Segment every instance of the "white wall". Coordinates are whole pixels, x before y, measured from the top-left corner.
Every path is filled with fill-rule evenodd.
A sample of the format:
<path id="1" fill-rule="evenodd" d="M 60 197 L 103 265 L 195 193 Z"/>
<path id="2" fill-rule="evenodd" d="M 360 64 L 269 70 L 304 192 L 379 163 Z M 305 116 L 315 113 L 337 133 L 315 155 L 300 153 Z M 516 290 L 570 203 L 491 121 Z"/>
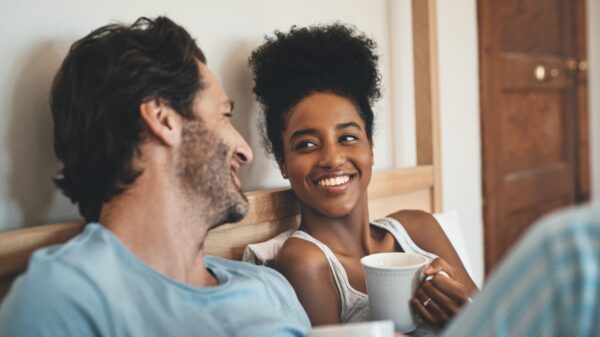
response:
<path id="1" fill-rule="evenodd" d="M 588 38 L 589 90 L 589 95 L 590 103 L 589 107 L 590 121 L 590 129 L 591 147 L 590 151 L 592 164 L 591 168 L 592 188 L 592 199 L 596 201 L 600 201 L 600 19 L 600 1 L 596 0 L 587 0 L 587 7 Z"/>
<path id="2" fill-rule="evenodd" d="M 479 90 L 477 11 L 475 0 L 460 0 L 446 1 L 442 0 L 437 2 L 438 8 L 438 35 L 439 57 L 440 96 L 441 142 L 442 157 L 443 205 L 445 210 L 457 209 L 461 219 L 462 227 L 473 270 L 473 278 L 480 286 L 483 278 L 484 265 L 481 174 L 481 148 Z"/>
<path id="3" fill-rule="evenodd" d="M 239 1 L 235 0 L 206 1 L 162 0 L 136 1 L 132 0 L 81 1 L 59 0 L 47 2 L 30 0 L 0 2 L 0 11 L 5 14 L 0 24 L 0 135 L 0 229 L 6 229 L 77 218 L 77 211 L 53 186 L 51 179 L 59 167 L 52 150 L 52 125 L 48 105 L 49 88 L 54 74 L 72 42 L 100 26 L 114 20 L 130 22 L 142 15 L 148 16 L 167 15 L 190 31 L 207 55 L 209 65 L 221 79 L 226 90 L 236 102 L 237 112 L 234 123 L 256 151 L 255 163 L 241 172 L 246 190 L 285 185 L 272 161 L 264 156 L 255 127 L 258 108 L 251 92 L 252 81 L 246 63 L 250 51 L 263 41 L 263 36 L 277 29 L 287 30 L 293 24 L 302 25 L 331 22 L 335 20 L 353 24 L 379 42 L 384 89 L 390 87 L 389 30 L 386 0 L 337 0 L 333 1 L 303 0 L 286 1 L 268 0 Z M 386 92 L 375 108 L 379 125 L 375 140 L 376 169 L 390 168 L 394 165 L 393 144 L 390 123 L 390 92 Z"/>

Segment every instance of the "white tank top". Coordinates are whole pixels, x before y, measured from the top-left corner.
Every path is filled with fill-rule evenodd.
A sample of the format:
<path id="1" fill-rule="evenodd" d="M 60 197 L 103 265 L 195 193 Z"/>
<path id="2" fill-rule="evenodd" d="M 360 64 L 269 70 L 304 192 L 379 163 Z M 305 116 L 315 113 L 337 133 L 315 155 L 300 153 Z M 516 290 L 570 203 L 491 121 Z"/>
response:
<path id="1" fill-rule="evenodd" d="M 366 321 L 370 319 L 370 314 L 368 304 L 368 295 L 355 289 L 350 285 L 347 274 L 341 263 L 330 249 L 324 244 L 304 231 L 298 230 L 293 233 L 291 237 L 299 238 L 311 242 L 323 251 L 328 261 L 335 283 L 340 295 L 341 303 L 340 322 L 343 323 Z M 390 232 L 404 252 L 410 252 L 425 256 L 430 260 L 434 260 L 437 256 L 423 250 L 415 244 L 401 224 L 395 219 L 387 217 L 387 218 L 378 219 L 371 222 L 371 225 L 384 229 Z"/>

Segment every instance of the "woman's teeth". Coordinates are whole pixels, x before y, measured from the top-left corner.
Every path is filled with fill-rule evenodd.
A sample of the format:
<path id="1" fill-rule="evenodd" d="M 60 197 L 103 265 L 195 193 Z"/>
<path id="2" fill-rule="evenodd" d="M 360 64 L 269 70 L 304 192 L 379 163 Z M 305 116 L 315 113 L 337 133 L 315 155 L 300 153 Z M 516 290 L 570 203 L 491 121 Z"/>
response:
<path id="1" fill-rule="evenodd" d="M 338 176 L 340 177 L 328 178 L 319 180 L 318 183 L 319 186 L 336 186 L 341 185 L 346 183 L 350 180 L 350 176 Z"/>

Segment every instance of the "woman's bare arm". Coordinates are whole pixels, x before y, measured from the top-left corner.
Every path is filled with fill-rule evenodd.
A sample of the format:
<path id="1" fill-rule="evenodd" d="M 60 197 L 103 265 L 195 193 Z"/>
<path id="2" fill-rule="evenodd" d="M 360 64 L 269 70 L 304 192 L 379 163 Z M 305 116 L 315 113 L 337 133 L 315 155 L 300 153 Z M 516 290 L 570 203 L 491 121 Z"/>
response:
<path id="1" fill-rule="evenodd" d="M 286 277 L 293 287 L 313 326 L 328 324 L 339 324 L 340 310 L 340 297 L 327 260 L 322 251 L 313 244 L 301 239 L 292 238 L 287 240 L 276 258 L 273 262 L 272 266 Z"/>
<path id="2" fill-rule="evenodd" d="M 455 271 L 457 280 L 463 284 L 471 294 L 477 291 L 477 287 L 468 274 L 457 253 L 441 227 L 436 220 L 430 213 L 418 210 L 403 210 L 389 215 L 401 223 L 412 240 L 421 248 L 436 255 L 446 261 Z"/>

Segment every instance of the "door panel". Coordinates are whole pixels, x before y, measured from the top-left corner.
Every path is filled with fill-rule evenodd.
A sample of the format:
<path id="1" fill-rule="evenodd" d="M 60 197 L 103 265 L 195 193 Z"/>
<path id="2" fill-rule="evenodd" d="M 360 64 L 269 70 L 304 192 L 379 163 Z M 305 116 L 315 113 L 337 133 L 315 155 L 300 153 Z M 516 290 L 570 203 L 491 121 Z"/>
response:
<path id="1" fill-rule="evenodd" d="M 490 271 L 519 237 L 540 217 L 551 210 L 575 203 L 577 134 L 576 129 L 578 81 L 576 72 L 569 66 L 576 54 L 575 25 L 575 8 L 573 0 L 479 0 L 480 36 L 483 173 L 486 259 L 486 272 Z"/>
<path id="2" fill-rule="evenodd" d="M 528 93 L 507 93 L 503 95 L 501 119 L 502 146 L 501 144 L 503 166 L 505 174 L 511 175 L 512 173 L 552 164 L 564 162 L 565 158 L 564 143 L 565 130 L 564 129 L 562 104 L 563 100 L 561 94 L 554 91 L 543 93 L 532 91 Z"/>
<path id="3" fill-rule="evenodd" d="M 507 217 L 506 222 L 511 224 L 499 239 L 501 242 L 501 246 L 505 247 L 508 251 L 512 247 L 535 220 L 551 211 L 569 205 L 570 201 L 561 196 L 557 198 L 551 198 L 546 200 L 542 200 L 532 207 L 527 207 L 514 211 Z"/>
<path id="4" fill-rule="evenodd" d="M 563 50 L 563 43 L 561 37 L 561 30 L 563 24 L 561 15 L 566 4 L 563 0 L 503 0 L 501 5 L 497 0 L 494 6 L 500 10 L 501 47 L 504 52 L 520 52 L 528 54 L 542 54 L 546 55 L 551 54 L 560 55 Z"/>

